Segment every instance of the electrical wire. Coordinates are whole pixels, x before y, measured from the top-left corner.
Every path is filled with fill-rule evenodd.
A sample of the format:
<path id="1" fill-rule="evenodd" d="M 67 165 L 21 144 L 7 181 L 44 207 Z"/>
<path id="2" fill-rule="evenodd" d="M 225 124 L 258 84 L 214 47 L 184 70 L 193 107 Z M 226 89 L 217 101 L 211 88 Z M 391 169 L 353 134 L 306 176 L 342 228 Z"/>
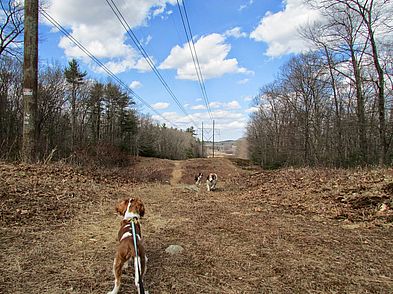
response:
<path id="1" fill-rule="evenodd" d="M 158 112 L 147 102 L 143 99 L 119 78 L 104 64 L 99 60 L 91 53 L 77 40 L 60 24 L 43 9 L 39 8 L 42 15 L 69 39 L 80 49 L 89 57 L 103 69 L 108 75 L 119 83 L 127 92 L 131 93 L 132 96 L 136 98 L 143 104 L 152 111 L 164 120 L 175 127 L 175 128 L 179 128 L 177 125 L 167 119 Z"/>
<path id="2" fill-rule="evenodd" d="M 186 5 L 185 0 L 183 0 L 183 6 L 185 17 L 190 35 L 190 37 L 192 45 L 194 51 L 198 69 L 200 74 L 201 82 L 204 95 L 206 104 L 207 104 L 208 110 L 210 114 L 211 115 L 211 111 L 209 102 L 207 94 L 204 80 L 201 69 L 200 65 L 199 60 L 195 46 L 194 40 L 190 24 L 187 11 L 186 9 Z M 211 119 L 213 119 L 212 116 L 211 117 Z"/>
<path id="3" fill-rule="evenodd" d="M 190 24 L 185 4 L 185 0 L 183 0 L 183 5 L 184 15 L 180 5 L 179 0 L 176 0 L 177 4 L 180 14 L 183 26 L 186 36 L 188 44 L 196 72 L 198 80 L 201 90 L 203 98 L 209 114 L 211 121 L 213 118 L 210 106 L 206 89 L 201 69 L 200 64 L 194 42 Z M 187 22 L 187 27 L 186 25 Z"/>
<path id="4" fill-rule="evenodd" d="M 105 0 L 110 7 L 112 11 L 118 19 L 128 35 L 142 55 L 148 64 L 160 81 L 171 97 L 175 102 L 179 108 L 190 120 L 194 124 L 195 128 L 197 125 L 192 118 L 187 112 L 167 83 L 144 48 L 136 36 L 128 23 L 114 1 L 112 0 Z"/>

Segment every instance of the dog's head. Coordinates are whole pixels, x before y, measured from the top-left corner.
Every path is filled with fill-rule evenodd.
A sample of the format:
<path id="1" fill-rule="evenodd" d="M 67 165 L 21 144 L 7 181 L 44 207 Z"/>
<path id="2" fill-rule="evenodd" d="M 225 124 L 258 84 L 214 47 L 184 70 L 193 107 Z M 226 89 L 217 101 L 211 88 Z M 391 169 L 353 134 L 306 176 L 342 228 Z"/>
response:
<path id="1" fill-rule="evenodd" d="M 212 182 L 217 180 L 217 175 L 214 173 L 210 173 L 207 178 L 207 181 Z"/>
<path id="2" fill-rule="evenodd" d="M 203 176 L 203 173 L 198 173 L 200 174 L 196 175 L 194 179 L 196 180 L 194 181 L 200 181 Z"/>
<path id="3" fill-rule="evenodd" d="M 143 217 L 145 213 L 145 208 L 143 203 L 141 199 L 137 197 L 133 198 L 125 199 L 116 204 L 116 212 L 120 215 L 124 217 L 125 217 L 127 213 L 131 214 L 131 213 L 139 215 L 141 217 Z"/>

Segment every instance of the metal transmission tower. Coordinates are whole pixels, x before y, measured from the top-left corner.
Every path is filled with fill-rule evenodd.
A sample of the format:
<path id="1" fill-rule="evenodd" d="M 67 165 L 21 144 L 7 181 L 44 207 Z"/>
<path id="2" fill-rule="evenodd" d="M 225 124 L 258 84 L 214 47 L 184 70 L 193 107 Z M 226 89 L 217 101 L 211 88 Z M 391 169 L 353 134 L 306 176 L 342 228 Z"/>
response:
<path id="1" fill-rule="evenodd" d="M 208 144 L 205 142 L 211 142 L 212 144 L 212 157 L 216 156 L 215 155 L 215 149 L 214 151 L 215 145 L 215 137 L 216 135 L 220 135 L 220 130 L 215 129 L 215 122 L 213 119 L 213 123 L 212 128 L 205 128 L 202 121 L 202 128 L 197 130 L 200 130 L 201 136 L 201 143 L 202 153 L 202 157 L 204 157 L 205 153 L 205 148 Z"/>

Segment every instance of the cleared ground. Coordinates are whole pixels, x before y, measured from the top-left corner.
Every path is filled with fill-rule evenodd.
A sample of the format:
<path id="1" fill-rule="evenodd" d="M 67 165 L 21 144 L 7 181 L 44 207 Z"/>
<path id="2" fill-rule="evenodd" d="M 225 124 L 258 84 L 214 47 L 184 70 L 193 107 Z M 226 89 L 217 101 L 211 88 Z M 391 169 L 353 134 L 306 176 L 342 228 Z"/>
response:
<path id="1" fill-rule="evenodd" d="M 216 158 L 175 161 L 139 158 L 132 167 L 113 170 L 80 169 L 60 164 L 35 166 L 0 164 L 0 293 L 107 293 L 113 287 L 112 263 L 116 245 L 116 236 L 120 218 L 113 213 L 116 200 L 134 195 L 142 198 L 146 206 L 146 213 L 142 225 L 149 261 L 145 284 L 151 294 L 158 293 L 393 293 L 393 213 L 393 173 L 391 169 L 356 170 L 316 169 L 284 169 L 276 171 L 263 171 L 248 165 L 247 161 Z M 193 176 L 199 172 L 217 172 L 219 177 L 218 190 L 209 193 L 203 184 L 198 189 L 193 183 Z M 132 270 L 123 273 L 123 285 L 120 293 L 134 293 Z M 185 250 L 180 255 L 170 256 L 164 250 L 171 244 L 182 245 Z"/>

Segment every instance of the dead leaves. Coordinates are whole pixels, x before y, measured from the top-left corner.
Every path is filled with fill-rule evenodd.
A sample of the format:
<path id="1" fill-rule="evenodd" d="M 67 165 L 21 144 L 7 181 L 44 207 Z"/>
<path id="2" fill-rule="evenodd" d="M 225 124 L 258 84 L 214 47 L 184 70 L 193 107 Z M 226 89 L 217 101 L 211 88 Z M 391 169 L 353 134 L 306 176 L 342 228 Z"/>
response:
<path id="1" fill-rule="evenodd" d="M 324 215 L 329 218 L 340 220 L 348 220 L 352 222 L 391 222 L 393 206 L 393 178 L 392 171 L 388 169 L 377 169 L 369 170 L 363 169 L 349 170 L 331 169 L 295 168 L 290 168 L 271 171 L 266 171 L 254 173 L 246 180 L 248 190 L 241 196 L 246 199 L 253 199 L 264 202 L 271 207 L 277 206 L 291 214 L 308 213 Z M 258 213 L 261 209 L 256 206 L 252 209 Z"/>

